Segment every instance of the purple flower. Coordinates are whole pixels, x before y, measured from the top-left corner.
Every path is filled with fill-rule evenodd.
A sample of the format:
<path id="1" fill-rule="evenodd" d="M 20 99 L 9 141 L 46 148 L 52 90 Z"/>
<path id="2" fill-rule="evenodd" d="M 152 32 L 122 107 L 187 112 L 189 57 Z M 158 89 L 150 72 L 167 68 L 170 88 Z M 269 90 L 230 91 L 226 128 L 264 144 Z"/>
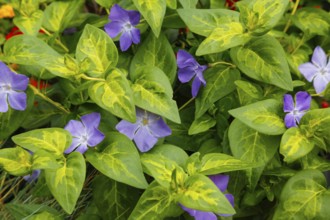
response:
<path id="1" fill-rule="evenodd" d="M 301 91 L 296 93 L 295 98 L 295 104 L 291 95 L 287 94 L 284 95 L 283 102 L 283 108 L 284 112 L 288 112 L 287 113 L 284 120 L 287 128 L 293 127 L 297 127 L 297 125 L 302 117 L 306 112 L 306 111 L 310 109 L 311 97 L 307 92 Z"/>
<path id="2" fill-rule="evenodd" d="M 186 211 L 197 220 L 217 220 L 217 216 L 215 215 L 224 216 L 232 216 L 228 214 L 224 214 L 218 213 L 214 214 L 213 212 L 208 212 L 191 209 L 184 206 L 180 204 L 182 208 Z M 228 184 L 229 180 L 229 176 L 227 175 L 217 174 L 219 175 L 212 175 L 208 177 L 211 179 L 221 192 L 225 192 L 227 189 Z M 232 194 L 224 194 L 233 207 L 234 207 L 234 198 Z"/>
<path id="3" fill-rule="evenodd" d="M 206 82 L 203 76 L 203 72 L 206 68 L 207 70 L 207 65 L 201 65 L 196 61 L 192 55 L 187 52 L 183 50 L 179 50 L 177 54 L 177 64 L 179 69 L 178 73 L 178 77 L 180 81 L 180 82 L 185 83 L 189 81 L 195 76 L 195 77 L 192 84 L 192 96 L 195 97 L 197 96 L 201 84 L 206 85 Z"/>
<path id="4" fill-rule="evenodd" d="M 23 175 L 23 179 L 27 181 L 29 183 L 30 183 L 37 180 L 39 176 L 41 171 L 39 170 L 33 170 L 32 174 L 24 176 Z"/>
<path id="5" fill-rule="evenodd" d="M 171 130 L 160 116 L 154 114 L 141 109 L 136 108 L 136 116 L 137 118 L 135 123 L 131 123 L 127 121 L 123 120 L 119 122 L 116 126 L 116 128 L 120 133 L 124 134 L 129 138 L 135 142 L 138 148 L 142 152 L 147 152 L 157 143 L 158 139 L 167 136 L 171 134 Z"/>
<path id="6" fill-rule="evenodd" d="M 100 143 L 104 138 L 105 137 L 103 133 L 98 130 L 98 127 L 100 122 L 100 118 L 101 118 L 99 113 L 94 112 L 89 114 L 88 114 L 81 117 L 81 122 L 77 120 L 70 120 L 66 126 L 65 127 L 66 130 L 70 132 L 73 137 L 72 142 L 70 146 L 65 152 L 67 154 L 72 152 L 73 151 L 77 151 L 83 154 L 88 148 L 87 146 L 93 147 Z"/>
<path id="7" fill-rule="evenodd" d="M 0 62 L 0 112 L 7 112 L 8 110 L 8 103 L 13 109 L 22 111 L 26 109 L 27 103 L 27 96 L 24 92 L 27 88 L 29 82 L 29 78 L 24 75 L 13 73 L 4 63 Z"/>
<path id="8" fill-rule="evenodd" d="M 325 89 L 327 85 L 330 81 L 330 63 L 327 59 L 327 56 L 324 51 L 320 46 L 317 46 L 314 50 L 312 57 L 312 62 L 308 62 L 300 65 L 298 68 L 302 74 L 309 82 L 313 82 L 314 87 L 316 92 L 320 93 Z"/>
<path id="9" fill-rule="evenodd" d="M 111 22 L 105 25 L 105 30 L 110 37 L 114 38 L 121 33 L 120 40 L 120 47 L 122 51 L 126 51 L 130 47 L 132 43 L 137 44 L 140 42 L 140 30 L 134 27 L 139 23 L 140 19 L 140 14 L 138 11 L 130 10 L 125 10 L 118 5 L 116 3 L 112 8 L 110 12 L 109 18 Z"/>

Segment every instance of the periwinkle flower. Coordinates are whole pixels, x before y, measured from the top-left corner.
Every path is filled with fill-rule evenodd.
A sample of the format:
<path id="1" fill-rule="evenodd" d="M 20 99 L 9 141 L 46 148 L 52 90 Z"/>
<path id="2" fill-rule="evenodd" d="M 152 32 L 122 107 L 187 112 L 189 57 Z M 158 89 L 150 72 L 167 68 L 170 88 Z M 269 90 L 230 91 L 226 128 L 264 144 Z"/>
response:
<path id="1" fill-rule="evenodd" d="M 136 121 L 137 122 L 133 123 L 123 120 L 116 125 L 116 129 L 121 133 L 126 135 L 129 139 L 134 140 L 138 148 L 142 152 L 147 152 L 157 143 L 158 139 L 167 136 L 171 134 L 171 130 L 165 122 L 161 117 L 155 114 L 136 108 Z"/>
<path id="2" fill-rule="evenodd" d="M 94 112 L 89 114 L 88 114 L 81 117 L 81 121 L 75 120 L 70 120 L 64 129 L 65 129 L 70 132 L 73 138 L 72 137 L 72 142 L 70 146 L 65 152 L 67 154 L 72 152 L 73 151 L 77 151 L 83 154 L 88 148 L 88 146 L 93 147 L 100 143 L 104 138 L 105 137 L 103 133 L 102 132 L 98 130 L 98 125 L 99 127 L 101 117 L 99 113 Z"/>
<path id="3" fill-rule="evenodd" d="M 218 219 L 216 215 L 223 216 L 232 216 L 228 214 L 224 214 L 218 213 L 214 214 L 213 212 L 208 212 L 197 210 L 191 209 L 184 206 L 180 204 L 183 210 L 187 211 L 189 214 L 195 218 L 195 220 L 216 220 Z M 218 174 L 216 175 L 207 176 L 211 179 L 221 192 L 225 192 L 227 189 L 228 184 L 229 180 L 229 176 L 227 175 Z M 234 198 L 232 194 L 224 194 L 225 196 L 231 204 L 233 207 L 234 205 Z"/>
<path id="4" fill-rule="evenodd" d="M 192 96 L 195 97 L 197 96 L 201 84 L 206 85 L 206 82 L 203 76 L 203 72 L 207 69 L 207 65 L 201 65 L 196 61 L 192 55 L 187 52 L 183 50 L 179 50 L 177 54 L 177 64 L 179 69 L 178 73 L 178 77 L 180 81 L 180 82 L 184 83 L 188 82 L 194 77 L 195 77 L 192 84 Z"/>
<path id="5" fill-rule="evenodd" d="M 26 109 L 27 105 L 27 96 L 24 92 L 27 88 L 29 82 L 29 78 L 24 75 L 13 73 L 4 63 L 0 62 L 0 112 L 7 112 L 9 108 L 8 103 L 13 109 L 22 111 Z"/>
<path id="6" fill-rule="evenodd" d="M 119 38 L 120 44 L 120 48 L 122 51 L 126 51 L 130 47 L 132 43 L 137 44 L 140 42 L 140 31 L 138 28 L 134 27 L 139 24 L 140 18 L 140 14 L 138 11 L 130 10 L 125 10 L 118 5 L 116 3 L 112 8 L 110 12 L 109 19 L 112 21 L 104 26 L 106 32 L 111 38 L 115 38 L 117 36 L 121 33 L 120 40 Z"/>
<path id="7" fill-rule="evenodd" d="M 29 183 L 33 182 L 37 180 L 41 172 L 41 170 L 33 170 L 31 174 L 23 176 L 23 179 Z"/>
<path id="8" fill-rule="evenodd" d="M 284 112 L 288 112 L 287 113 L 284 120 L 287 128 L 293 127 L 297 127 L 297 123 L 298 125 L 302 117 L 306 112 L 306 111 L 310 109 L 311 97 L 307 92 L 301 91 L 296 93 L 295 97 L 295 101 L 294 103 L 293 98 L 290 94 L 285 94 L 283 100 L 283 108 Z"/>
<path id="9" fill-rule="evenodd" d="M 330 81 L 330 63 L 327 58 L 327 56 L 324 51 L 320 46 L 317 46 L 314 50 L 312 57 L 312 62 L 308 62 L 300 65 L 298 68 L 307 81 L 312 82 L 313 80 L 313 85 L 316 92 L 320 93 L 325 89 L 327 85 Z"/>

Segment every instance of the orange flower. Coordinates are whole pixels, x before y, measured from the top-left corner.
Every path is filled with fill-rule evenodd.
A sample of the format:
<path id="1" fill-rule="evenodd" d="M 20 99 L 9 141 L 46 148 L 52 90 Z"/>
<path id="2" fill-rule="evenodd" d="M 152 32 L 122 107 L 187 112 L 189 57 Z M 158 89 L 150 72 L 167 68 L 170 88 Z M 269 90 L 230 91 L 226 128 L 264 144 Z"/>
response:
<path id="1" fill-rule="evenodd" d="M 13 10 L 12 6 L 8 5 L 2 5 L 0 8 L 0 18 L 11 18 L 15 16 L 14 10 Z"/>

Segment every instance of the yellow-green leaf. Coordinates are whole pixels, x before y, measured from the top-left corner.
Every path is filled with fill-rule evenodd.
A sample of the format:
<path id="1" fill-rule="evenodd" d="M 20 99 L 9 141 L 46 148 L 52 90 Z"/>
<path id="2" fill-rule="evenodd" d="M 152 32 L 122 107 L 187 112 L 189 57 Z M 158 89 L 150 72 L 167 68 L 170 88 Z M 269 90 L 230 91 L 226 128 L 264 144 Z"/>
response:
<path id="1" fill-rule="evenodd" d="M 14 23 L 24 34 L 36 36 L 38 34 L 42 24 L 43 20 L 43 11 L 39 10 L 37 11 L 36 11 L 31 15 L 30 16 L 24 15 L 15 16 L 14 20 L 13 21 Z"/>
<path id="2" fill-rule="evenodd" d="M 29 173 L 31 171 L 32 163 L 32 157 L 30 153 L 26 150 L 20 147 L 16 147 L 14 148 L 9 148 L 1 149 L 0 152 L 0 166 L 7 172 L 12 175 L 19 176 Z"/>

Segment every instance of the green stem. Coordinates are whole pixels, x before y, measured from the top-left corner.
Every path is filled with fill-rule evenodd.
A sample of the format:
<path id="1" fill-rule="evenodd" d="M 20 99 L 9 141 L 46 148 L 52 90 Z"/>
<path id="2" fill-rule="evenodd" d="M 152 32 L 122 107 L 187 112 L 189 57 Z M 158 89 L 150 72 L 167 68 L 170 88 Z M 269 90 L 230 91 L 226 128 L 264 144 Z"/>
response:
<path id="1" fill-rule="evenodd" d="M 293 53 L 297 52 L 298 49 L 304 44 L 305 40 L 305 33 L 299 42 L 297 46 L 291 53 L 291 54 L 295 54 Z"/>
<path id="2" fill-rule="evenodd" d="M 295 4 L 289 18 L 283 31 L 285 34 L 289 28 L 291 24 L 291 19 L 292 17 L 296 12 L 300 2 L 300 0 L 296 0 Z"/>
<path id="3" fill-rule="evenodd" d="M 209 67 L 213 67 L 217 65 L 223 64 L 224 65 L 228 65 L 234 68 L 235 68 L 237 67 L 233 64 L 228 62 L 223 61 L 219 61 L 214 63 L 209 63 L 208 65 Z"/>
<path id="4" fill-rule="evenodd" d="M 81 73 L 80 78 L 93 81 L 99 81 L 103 82 L 106 80 L 99 78 L 95 78 L 84 75 L 86 74 L 82 74 Z"/>
<path id="5" fill-rule="evenodd" d="M 56 39 L 55 38 L 55 42 L 67 53 L 69 52 L 69 50 L 60 40 Z M 50 36 L 53 35 L 45 29 L 43 28 L 40 29 L 47 35 Z"/>
<path id="6" fill-rule="evenodd" d="M 29 89 L 30 88 L 33 90 L 34 94 L 40 97 L 57 108 L 58 109 L 67 114 L 70 114 L 70 111 L 68 110 L 59 103 L 54 101 L 39 91 L 38 89 L 31 85 L 29 85 Z"/>
<path id="7" fill-rule="evenodd" d="M 183 109 L 188 105 L 194 100 L 195 100 L 195 97 L 193 97 L 190 99 L 179 108 L 179 112 L 180 111 Z"/>

